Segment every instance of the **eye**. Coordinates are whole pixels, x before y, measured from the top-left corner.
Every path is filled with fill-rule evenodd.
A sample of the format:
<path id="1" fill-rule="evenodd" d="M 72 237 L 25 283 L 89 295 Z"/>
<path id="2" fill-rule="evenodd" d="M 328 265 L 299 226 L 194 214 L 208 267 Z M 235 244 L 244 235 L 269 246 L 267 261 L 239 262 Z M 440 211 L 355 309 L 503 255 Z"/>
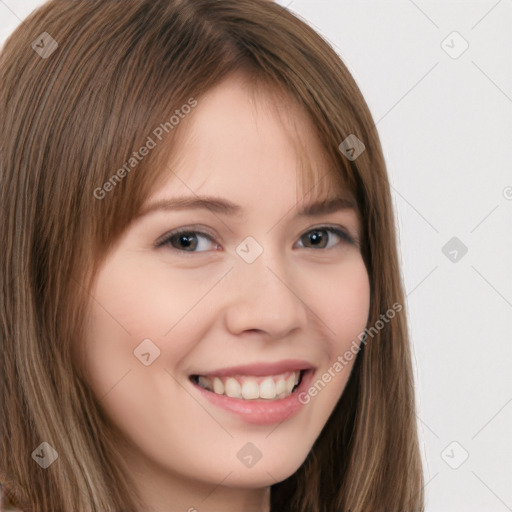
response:
<path id="1" fill-rule="evenodd" d="M 310 246 L 306 246 L 306 248 L 321 249 L 330 249 L 337 245 L 336 242 L 336 238 L 352 245 L 356 244 L 355 239 L 342 229 L 337 227 L 327 226 L 321 226 L 308 231 L 308 232 L 301 236 L 300 241 L 306 240 L 306 244 L 311 244 Z M 304 247 L 304 242 L 301 246 Z"/>
<path id="2" fill-rule="evenodd" d="M 156 247 L 170 246 L 171 249 L 175 249 L 184 252 L 203 252 L 211 249 L 210 244 L 217 246 L 219 245 L 215 243 L 212 235 L 189 228 L 180 228 L 166 235 L 156 242 Z"/>

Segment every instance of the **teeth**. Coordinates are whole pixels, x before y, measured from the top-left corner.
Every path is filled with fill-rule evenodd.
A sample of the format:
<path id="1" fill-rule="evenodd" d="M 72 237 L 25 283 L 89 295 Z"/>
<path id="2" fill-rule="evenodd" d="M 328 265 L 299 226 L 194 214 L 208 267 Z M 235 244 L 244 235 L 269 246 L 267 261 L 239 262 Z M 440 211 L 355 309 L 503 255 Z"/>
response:
<path id="1" fill-rule="evenodd" d="M 199 384 L 206 389 L 210 389 L 210 379 L 207 378 L 203 376 L 199 376 L 198 381 Z"/>
<path id="2" fill-rule="evenodd" d="M 251 379 L 247 379 L 242 386 L 242 395 L 244 399 L 258 399 L 260 391 L 259 386 L 256 380 Z"/>
<path id="3" fill-rule="evenodd" d="M 301 371 L 295 371 L 275 376 L 271 376 L 263 378 L 259 377 L 244 376 L 234 377 L 216 377 L 212 378 L 204 376 L 198 376 L 198 383 L 201 387 L 220 395 L 226 395 L 233 398 L 239 398 L 247 400 L 254 400 L 259 398 L 270 400 L 285 398 L 291 394 L 294 388 L 300 381 Z"/>
<path id="4" fill-rule="evenodd" d="M 269 399 L 273 399 L 276 395 L 275 391 L 276 387 L 275 383 L 273 379 L 269 377 L 260 383 L 259 388 L 259 394 L 260 398 Z"/>
<path id="5" fill-rule="evenodd" d="M 235 379 L 233 378 L 228 378 L 225 383 L 225 394 L 230 397 L 237 398 L 241 398 L 241 386 L 239 382 Z"/>
<path id="6" fill-rule="evenodd" d="M 289 393 L 287 394 L 291 394 L 293 389 L 295 386 L 295 375 L 292 374 L 287 380 L 286 383 L 286 391 Z"/>
<path id="7" fill-rule="evenodd" d="M 216 377 L 213 381 L 213 391 L 217 394 L 224 394 L 224 390 L 225 390 L 224 384 L 220 379 Z"/>
<path id="8" fill-rule="evenodd" d="M 276 382 L 276 391 L 275 389 L 276 395 L 279 398 L 283 397 L 287 387 L 286 385 L 286 381 L 284 380 L 280 380 Z"/>

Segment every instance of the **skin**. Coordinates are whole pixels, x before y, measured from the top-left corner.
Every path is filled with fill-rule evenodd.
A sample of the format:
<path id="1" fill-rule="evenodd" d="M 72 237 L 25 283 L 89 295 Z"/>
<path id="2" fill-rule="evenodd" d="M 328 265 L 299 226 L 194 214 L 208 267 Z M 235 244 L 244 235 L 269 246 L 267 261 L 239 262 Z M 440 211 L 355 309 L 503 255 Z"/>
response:
<path id="1" fill-rule="evenodd" d="M 209 91 L 182 125 L 180 156 L 174 159 L 147 204 L 180 196 L 210 195 L 230 200 L 244 209 L 239 217 L 204 210 L 157 210 L 135 219 L 103 263 L 94 283 L 85 347 L 88 381 L 111 422 L 119 429 L 119 450 L 147 509 L 156 512 L 268 512 L 271 485 L 292 475 L 302 464 L 342 393 L 355 360 L 346 366 L 298 414 L 277 425 L 253 425 L 210 403 L 194 387 L 188 376 L 228 366 L 300 358 L 316 366 L 315 381 L 343 354 L 366 326 L 370 297 L 369 278 L 358 246 L 324 230 L 320 249 L 311 242 L 311 229 L 327 224 L 340 227 L 355 238 L 360 231 L 357 213 L 349 208 L 311 218 L 296 217 L 297 207 L 319 199 L 299 189 L 298 172 L 300 164 L 296 143 L 300 139 L 312 168 L 320 177 L 329 166 L 310 119 L 292 103 L 278 103 L 266 92 L 252 93 L 234 76 Z M 213 240 L 198 235 L 191 253 L 175 236 L 174 243 L 155 248 L 155 241 L 179 227 L 191 227 L 211 235 Z M 237 254 L 236 247 L 249 235 L 263 247 L 263 253 L 250 265 Z M 160 349 L 160 356 L 145 367 L 132 352 L 147 337 Z M 259 462 L 249 469 L 235 455 L 249 441 L 263 454 Z"/>

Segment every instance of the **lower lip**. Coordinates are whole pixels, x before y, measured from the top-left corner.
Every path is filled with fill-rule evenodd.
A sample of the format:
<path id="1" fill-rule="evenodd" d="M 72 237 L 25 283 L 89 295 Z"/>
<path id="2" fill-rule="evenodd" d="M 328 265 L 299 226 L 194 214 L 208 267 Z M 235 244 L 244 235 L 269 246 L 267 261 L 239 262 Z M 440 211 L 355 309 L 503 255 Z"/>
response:
<path id="1" fill-rule="evenodd" d="M 300 384 L 294 392 L 286 398 L 271 400 L 258 399 L 254 400 L 247 400 L 220 395 L 205 389 L 199 385 L 194 383 L 194 387 L 207 399 L 215 405 L 237 415 L 247 422 L 258 425 L 266 425 L 280 423 L 295 416 L 301 409 L 303 405 L 298 398 L 300 393 L 308 389 L 313 379 L 314 374 L 313 370 L 307 370 L 304 374 Z"/>

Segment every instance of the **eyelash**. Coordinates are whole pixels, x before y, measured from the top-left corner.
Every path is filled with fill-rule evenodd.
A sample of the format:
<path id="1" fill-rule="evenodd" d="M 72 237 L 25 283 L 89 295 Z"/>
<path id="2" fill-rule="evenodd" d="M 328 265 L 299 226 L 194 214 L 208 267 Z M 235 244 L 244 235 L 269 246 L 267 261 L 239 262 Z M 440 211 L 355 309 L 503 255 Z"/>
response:
<path id="1" fill-rule="evenodd" d="M 207 252 L 209 251 L 190 251 L 182 250 L 172 246 L 170 242 L 173 238 L 183 234 L 195 235 L 207 238 L 211 242 L 215 243 L 214 235 L 198 230 L 194 226 L 177 229 L 160 237 L 155 243 L 156 248 L 167 246 L 172 250 L 187 256 L 197 253 Z M 358 241 L 341 228 L 334 226 L 325 225 L 323 226 L 315 227 L 305 232 L 299 239 L 310 233 L 320 231 L 325 231 L 337 235 L 342 241 L 351 245 L 358 245 Z M 328 250 L 336 248 L 334 247 L 317 249 L 308 247 L 302 247 L 304 248 L 314 250 Z M 329 238 L 328 243 L 331 242 Z"/>

